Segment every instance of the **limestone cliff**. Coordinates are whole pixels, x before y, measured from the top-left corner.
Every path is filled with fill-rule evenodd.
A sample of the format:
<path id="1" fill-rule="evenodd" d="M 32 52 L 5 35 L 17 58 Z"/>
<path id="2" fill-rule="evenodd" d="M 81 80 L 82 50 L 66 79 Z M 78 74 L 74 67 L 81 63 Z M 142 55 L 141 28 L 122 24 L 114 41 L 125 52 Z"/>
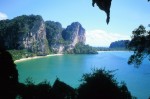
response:
<path id="1" fill-rule="evenodd" d="M 61 34 L 63 29 L 61 23 L 52 21 L 47 21 L 45 22 L 46 26 L 46 35 L 49 45 L 51 51 L 55 53 L 63 53 L 64 47 L 64 43 L 63 45 L 64 41 Z"/>
<path id="2" fill-rule="evenodd" d="M 79 22 L 75 22 L 73 23 L 67 27 L 67 28 L 63 30 L 62 35 L 63 39 L 68 42 L 68 45 L 66 46 L 66 50 L 70 50 L 74 48 L 77 43 L 83 43 L 84 44 L 86 40 L 85 34 L 85 30 Z"/>
<path id="3" fill-rule="evenodd" d="M 67 27 L 67 28 L 63 30 L 62 35 L 62 36 L 64 40 L 69 42 L 72 46 L 74 46 L 78 43 L 80 42 L 85 43 L 86 38 L 85 37 L 85 30 L 79 22 L 75 22 L 73 23 Z"/>
<path id="4" fill-rule="evenodd" d="M 23 46 L 23 48 L 27 49 L 32 52 L 36 53 L 38 55 L 44 55 L 48 54 L 49 51 L 48 44 L 46 37 L 46 33 L 45 24 L 42 18 L 40 18 L 34 22 L 32 27 L 29 32 L 25 35 L 21 37 L 20 35 L 19 40 L 19 45 Z"/>
<path id="5" fill-rule="evenodd" d="M 51 51 L 55 53 L 64 53 L 65 51 L 69 51 L 73 49 L 77 43 L 85 43 L 85 29 L 83 28 L 79 22 L 75 22 L 68 26 L 66 27 L 68 28 L 63 29 L 62 26 L 59 22 L 48 21 L 44 22 L 46 23 L 46 31 L 47 37 Z"/>
<path id="6" fill-rule="evenodd" d="M 13 49 L 20 50 L 26 50 L 37 55 L 45 55 L 49 54 L 49 50 L 54 53 L 63 53 L 67 51 L 71 51 L 78 43 L 82 43 L 84 44 L 86 39 L 85 36 L 85 30 L 79 22 L 75 22 L 65 28 L 62 27 L 61 23 L 52 21 L 46 21 L 45 23 L 41 16 L 37 15 L 32 15 L 26 16 L 28 15 L 22 15 L 10 20 L 4 20 L 0 21 L 0 45 L 4 45 L 7 50 L 15 50 Z"/>
<path id="7" fill-rule="evenodd" d="M 3 35 L 1 38 L 4 44 L 7 49 L 15 49 L 20 50 L 24 49 L 28 50 L 28 51 L 36 54 L 37 55 L 45 55 L 49 54 L 48 42 L 46 38 L 46 33 L 45 24 L 41 16 L 37 15 L 32 15 L 28 16 L 24 15 L 15 18 L 11 20 L 7 20 L 7 22 L 3 22 L 6 24 L 5 28 L 7 29 L 2 31 Z"/>

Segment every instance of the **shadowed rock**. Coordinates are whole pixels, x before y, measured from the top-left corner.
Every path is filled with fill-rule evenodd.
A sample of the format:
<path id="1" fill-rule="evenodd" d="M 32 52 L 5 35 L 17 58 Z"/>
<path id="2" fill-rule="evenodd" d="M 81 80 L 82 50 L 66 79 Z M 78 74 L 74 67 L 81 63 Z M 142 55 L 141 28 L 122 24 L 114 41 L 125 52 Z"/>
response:
<path id="1" fill-rule="evenodd" d="M 105 12 L 107 16 L 106 20 L 107 24 L 109 23 L 110 19 L 110 13 L 111 1 L 113 0 L 92 0 L 92 6 L 94 7 L 95 2 L 99 8 Z"/>

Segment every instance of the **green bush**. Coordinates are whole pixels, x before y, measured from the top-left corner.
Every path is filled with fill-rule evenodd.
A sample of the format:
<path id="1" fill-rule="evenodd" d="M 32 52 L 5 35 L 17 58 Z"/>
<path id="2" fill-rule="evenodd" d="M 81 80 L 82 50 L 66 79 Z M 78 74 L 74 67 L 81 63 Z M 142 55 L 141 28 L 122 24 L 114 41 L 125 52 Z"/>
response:
<path id="1" fill-rule="evenodd" d="M 36 56 L 34 53 L 29 52 L 26 50 L 9 50 L 7 51 L 11 54 L 14 61 L 22 58 L 26 58 Z"/>

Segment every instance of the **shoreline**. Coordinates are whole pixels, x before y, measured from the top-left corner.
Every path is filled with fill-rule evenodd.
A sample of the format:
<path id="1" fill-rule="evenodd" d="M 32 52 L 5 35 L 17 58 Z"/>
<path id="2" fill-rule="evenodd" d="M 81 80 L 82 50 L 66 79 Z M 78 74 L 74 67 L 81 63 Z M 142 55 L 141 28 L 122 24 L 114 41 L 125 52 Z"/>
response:
<path id="1" fill-rule="evenodd" d="M 50 55 L 42 56 L 37 56 L 25 58 L 22 58 L 18 60 L 15 60 L 14 63 L 16 63 L 26 61 L 35 59 L 48 57 L 53 56 L 60 56 L 65 54 L 48 54 Z M 97 51 L 98 53 L 105 52 L 123 52 L 125 51 L 121 51 L 117 50 L 119 51 Z"/>
<path id="2" fill-rule="evenodd" d="M 125 51 L 130 52 L 131 52 L 133 51 L 125 50 L 110 50 L 108 51 L 96 51 L 99 52 L 127 52 Z"/>
<path id="3" fill-rule="evenodd" d="M 50 55 L 42 56 L 37 56 L 25 58 L 22 58 L 18 60 L 15 60 L 14 63 L 21 62 L 34 59 L 43 58 L 53 56 L 60 56 L 64 54 L 48 54 Z"/>

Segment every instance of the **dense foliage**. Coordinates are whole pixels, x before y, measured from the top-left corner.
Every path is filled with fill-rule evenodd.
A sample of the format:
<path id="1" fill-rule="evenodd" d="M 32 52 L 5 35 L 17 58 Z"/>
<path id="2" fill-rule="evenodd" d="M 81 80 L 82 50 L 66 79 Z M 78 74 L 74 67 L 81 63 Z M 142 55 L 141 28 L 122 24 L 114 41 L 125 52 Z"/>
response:
<path id="1" fill-rule="evenodd" d="M 77 43 L 74 49 L 73 48 L 73 53 L 76 54 L 98 54 L 98 53 L 95 48 L 88 45 L 86 45 L 82 43 L 78 43 L 78 45 Z"/>
<path id="2" fill-rule="evenodd" d="M 14 61 L 17 60 L 21 59 L 22 58 L 26 58 L 35 56 L 37 55 L 26 50 L 8 50 L 10 54 L 11 54 Z"/>
<path id="3" fill-rule="evenodd" d="M 79 86 L 78 91 L 78 99 L 132 99 L 131 93 L 129 92 L 127 87 L 125 83 L 123 83 L 119 84 L 114 77 L 113 72 L 114 71 L 107 71 L 104 69 L 97 69 L 93 71 L 93 73 L 84 74 L 82 78 L 82 84 Z"/>
<path id="4" fill-rule="evenodd" d="M 130 56 L 128 63 L 131 64 L 135 64 L 135 66 L 139 66 L 142 62 L 144 58 L 148 57 L 150 61 L 150 31 L 147 31 L 143 25 L 141 25 L 131 33 L 134 35 L 132 35 L 132 39 L 128 46 L 129 49 L 135 52 L 134 53 L 134 54 Z"/>
<path id="5" fill-rule="evenodd" d="M 48 81 L 44 81 L 38 84 L 34 84 L 34 83 L 31 78 L 30 80 L 28 80 L 26 84 L 20 83 L 18 86 L 18 96 L 16 97 L 23 99 L 76 99 L 74 98 L 75 96 L 75 89 L 63 82 L 58 79 L 56 79 L 52 87 Z"/>
<path id="6" fill-rule="evenodd" d="M 64 43 L 64 41 L 61 34 L 63 30 L 62 26 L 59 22 L 47 21 L 45 22 L 46 28 L 46 34 L 49 44 L 50 45 L 59 43 L 62 44 Z"/>
<path id="7" fill-rule="evenodd" d="M 119 84 L 114 77 L 113 72 L 114 71 L 107 71 L 104 69 L 96 69 L 98 70 L 94 70 L 92 73 L 84 74 L 82 80 L 82 84 L 76 89 L 73 88 L 65 83 L 61 81 L 57 78 L 52 87 L 48 81 L 44 81 L 36 85 L 31 78 L 27 79 L 26 84 L 20 83 L 18 86 L 19 90 L 18 91 L 18 97 L 24 99 L 132 99 L 131 93 L 129 92 L 127 87 L 125 83 L 123 82 Z"/>
<path id="8" fill-rule="evenodd" d="M 6 48 L 10 50 L 11 49 L 22 49 L 23 47 L 18 44 L 19 38 L 19 37 L 23 35 L 28 35 L 26 34 L 30 32 L 28 31 L 32 28 L 35 21 L 41 19 L 41 16 L 29 15 L 31 16 L 23 15 L 21 16 L 19 16 L 11 20 L 1 20 L 0 23 L 0 42 L 1 46 L 3 44 Z"/>
<path id="9" fill-rule="evenodd" d="M 8 20 L 1 20 L 0 23 L 0 46 L 4 46 L 7 50 L 27 50 L 27 52 L 29 52 L 33 53 L 37 55 L 47 55 L 49 52 L 48 43 L 46 38 L 45 27 L 44 27 L 45 25 L 43 24 L 44 22 L 41 16 L 37 15 L 32 15 L 26 16 L 28 15 L 24 15 L 16 17 L 14 19 Z M 23 52 L 22 55 L 24 54 L 24 51 L 19 51 L 18 56 L 14 55 L 13 54 L 14 59 L 17 59 L 23 57 L 20 54 Z M 14 53 L 16 52 L 12 51 L 10 52 Z M 40 28 L 40 32 L 39 30 Z"/>
<path id="10" fill-rule="evenodd" d="M 128 40 L 120 40 L 118 41 L 112 42 L 109 47 L 109 48 L 120 49 L 126 49 L 128 44 L 130 41 Z"/>

